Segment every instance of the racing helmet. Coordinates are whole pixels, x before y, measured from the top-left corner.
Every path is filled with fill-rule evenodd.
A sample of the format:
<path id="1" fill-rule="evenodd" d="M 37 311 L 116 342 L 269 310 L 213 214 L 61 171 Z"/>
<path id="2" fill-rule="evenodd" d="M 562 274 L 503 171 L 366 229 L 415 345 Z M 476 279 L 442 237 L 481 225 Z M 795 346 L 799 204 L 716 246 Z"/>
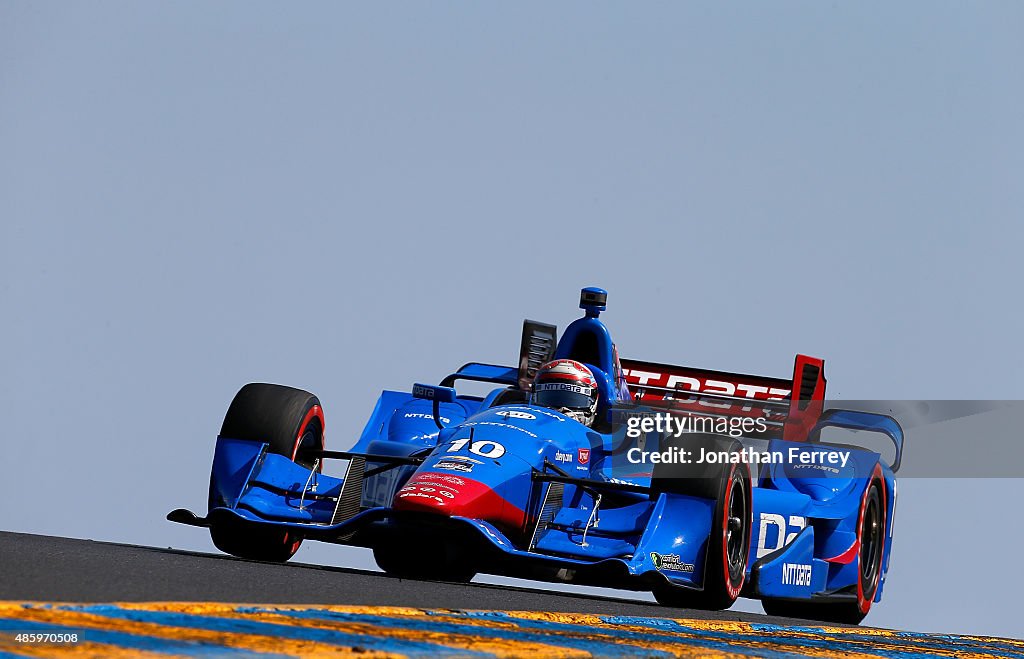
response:
<path id="1" fill-rule="evenodd" d="M 568 359 L 561 359 L 545 363 L 538 370 L 533 383 L 532 404 L 556 410 L 580 422 L 589 427 L 595 419 L 598 400 L 598 391 L 597 382 L 591 370 L 580 362 Z"/>

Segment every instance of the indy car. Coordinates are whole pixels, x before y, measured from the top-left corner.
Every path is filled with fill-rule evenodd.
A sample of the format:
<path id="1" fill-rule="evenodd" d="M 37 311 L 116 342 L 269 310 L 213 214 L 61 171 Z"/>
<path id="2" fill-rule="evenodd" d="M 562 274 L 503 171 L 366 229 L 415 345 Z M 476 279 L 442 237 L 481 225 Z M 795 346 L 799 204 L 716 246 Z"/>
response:
<path id="1" fill-rule="evenodd" d="M 825 408 L 824 361 L 798 354 L 792 378 L 760 377 L 620 358 L 601 314 L 606 310 L 607 292 L 585 287 L 578 306 L 585 312 L 559 336 L 555 325 L 525 320 L 517 366 L 469 362 L 434 385 L 414 384 L 409 391 L 384 391 L 351 450 L 329 450 L 324 444 L 325 415 L 319 399 L 307 391 L 273 384 L 247 383 L 231 401 L 215 444 L 206 516 L 178 508 L 167 515 L 170 521 L 208 528 L 216 548 L 233 556 L 263 561 L 287 562 L 305 539 L 368 547 L 382 571 L 403 578 L 468 582 L 478 573 L 648 591 L 663 605 L 725 610 L 740 596 L 759 599 L 769 614 L 857 624 L 881 598 L 890 557 L 897 471 L 903 450 L 903 432 L 894 418 L 871 413 Z M 585 363 L 596 379 L 598 398 L 595 422 L 590 427 L 558 411 L 534 404 L 530 384 L 539 367 L 554 358 Z M 646 421 L 661 416 L 748 421 L 742 435 L 719 429 L 678 434 Z M 890 466 L 878 451 L 825 441 L 821 433 L 832 427 L 888 437 L 896 450 Z M 716 455 L 715 462 L 654 461 L 653 455 Z M 343 479 L 322 473 L 326 460 L 348 461 Z M 755 450 L 758 456 L 785 456 L 783 461 L 749 459 Z M 470 384 L 487 395 L 458 393 Z M 626 460 L 645 453 L 652 461 Z"/>

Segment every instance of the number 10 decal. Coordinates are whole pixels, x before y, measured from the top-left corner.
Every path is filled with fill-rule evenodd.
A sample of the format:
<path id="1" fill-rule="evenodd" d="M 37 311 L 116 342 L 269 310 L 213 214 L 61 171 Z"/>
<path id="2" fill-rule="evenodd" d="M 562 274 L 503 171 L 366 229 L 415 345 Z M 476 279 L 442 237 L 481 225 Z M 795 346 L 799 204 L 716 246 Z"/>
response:
<path id="1" fill-rule="evenodd" d="M 454 440 L 447 452 L 458 452 L 468 446 L 470 452 L 479 456 L 494 459 L 502 457 L 505 452 L 505 448 L 500 444 L 496 442 L 488 440 L 477 440 L 471 441 L 470 437 Z"/>

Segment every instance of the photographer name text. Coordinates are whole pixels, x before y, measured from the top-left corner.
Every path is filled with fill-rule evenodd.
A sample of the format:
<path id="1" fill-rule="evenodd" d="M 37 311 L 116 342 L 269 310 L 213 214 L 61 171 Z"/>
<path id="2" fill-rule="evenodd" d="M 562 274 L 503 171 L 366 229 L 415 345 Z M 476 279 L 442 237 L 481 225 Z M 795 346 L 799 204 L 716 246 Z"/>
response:
<path id="1" fill-rule="evenodd" d="M 802 448 L 792 447 L 785 451 L 760 451 L 748 448 L 732 451 L 713 451 L 700 447 L 695 450 L 691 450 L 674 447 L 661 451 L 646 451 L 635 446 L 627 451 L 627 460 L 633 464 L 714 464 L 745 463 L 758 465 L 763 464 L 789 464 L 796 468 L 805 467 L 835 473 L 846 466 L 850 457 L 849 451 L 808 451 Z"/>

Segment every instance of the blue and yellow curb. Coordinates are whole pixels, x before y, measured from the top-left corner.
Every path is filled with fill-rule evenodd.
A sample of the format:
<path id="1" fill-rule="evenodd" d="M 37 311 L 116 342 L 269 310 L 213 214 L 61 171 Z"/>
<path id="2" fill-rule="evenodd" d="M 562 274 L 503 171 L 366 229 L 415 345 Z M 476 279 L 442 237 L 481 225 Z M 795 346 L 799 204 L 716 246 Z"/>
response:
<path id="1" fill-rule="evenodd" d="M 206 603 L 149 603 L 81 604 L 0 602 L 0 658 L 15 657 L 226 657 L 249 656 L 284 657 L 679 657 L 885 657 L 895 659 L 922 657 L 1001 657 L 1024 659 L 1024 641 L 971 636 L 937 635 L 863 628 L 795 627 L 743 622 L 537 612 L 472 611 L 391 607 L 258 605 Z M 58 643 L 29 640 L 55 632 L 77 634 L 77 642 Z"/>

